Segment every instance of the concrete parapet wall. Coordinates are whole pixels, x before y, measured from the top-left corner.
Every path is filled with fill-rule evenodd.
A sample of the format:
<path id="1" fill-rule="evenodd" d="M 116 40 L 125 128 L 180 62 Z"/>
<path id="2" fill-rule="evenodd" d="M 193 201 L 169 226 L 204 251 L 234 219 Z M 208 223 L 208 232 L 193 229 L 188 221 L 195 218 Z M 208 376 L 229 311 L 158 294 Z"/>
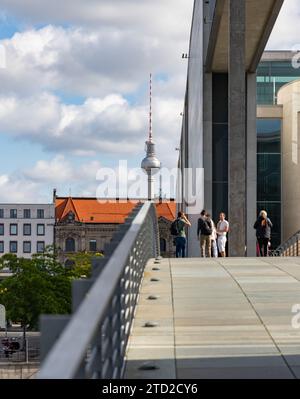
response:
<path id="1" fill-rule="evenodd" d="M 39 364 L 37 363 L 20 363 L 16 364 L 8 363 L 2 363 L 4 364 L 0 364 L 0 379 L 26 379 L 35 378 L 35 374 L 38 372 L 39 368 Z"/>

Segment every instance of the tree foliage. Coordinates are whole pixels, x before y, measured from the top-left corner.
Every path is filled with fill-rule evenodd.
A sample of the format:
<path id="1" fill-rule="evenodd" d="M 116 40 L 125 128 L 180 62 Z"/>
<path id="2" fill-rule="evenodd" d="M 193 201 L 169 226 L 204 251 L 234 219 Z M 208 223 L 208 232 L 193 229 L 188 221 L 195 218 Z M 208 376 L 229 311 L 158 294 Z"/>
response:
<path id="1" fill-rule="evenodd" d="M 71 270 L 66 270 L 56 259 L 56 255 L 52 249 L 48 249 L 42 254 L 33 255 L 32 259 L 19 258 L 12 254 L 6 254 L 0 258 L 0 269 L 7 268 L 11 269 L 12 275 L 0 282 L 0 302 L 5 306 L 7 313 L 7 318 L 16 322 L 20 322 L 23 327 L 34 329 L 38 328 L 38 322 L 40 314 L 63 314 L 70 313 L 71 309 L 71 282 L 74 277 Z"/>
<path id="2" fill-rule="evenodd" d="M 70 270 L 75 278 L 89 278 L 91 275 L 91 270 L 92 258 L 97 257 L 102 257 L 104 256 L 100 253 L 86 252 L 79 252 L 68 256 L 68 260 L 72 266 L 70 266 Z"/>
<path id="3" fill-rule="evenodd" d="M 52 247 L 47 247 L 44 253 L 33 255 L 31 259 L 19 258 L 16 255 L 10 254 L 3 255 L 0 259 L 0 270 L 4 268 L 9 268 L 13 275 L 0 282 L 0 303 L 5 306 L 7 314 L 7 319 L 17 322 L 20 322 L 24 329 L 37 329 L 40 314 L 67 314 L 71 312 L 71 288 L 72 280 L 79 278 L 88 278 L 91 274 L 91 265 L 92 257 L 97 256 L 102 256 L 102 254 L 84 253 L 77 253 L 68 258 L 71 262 L 72 266 L 67 268 L 59 263 L 56 252 Z"/>

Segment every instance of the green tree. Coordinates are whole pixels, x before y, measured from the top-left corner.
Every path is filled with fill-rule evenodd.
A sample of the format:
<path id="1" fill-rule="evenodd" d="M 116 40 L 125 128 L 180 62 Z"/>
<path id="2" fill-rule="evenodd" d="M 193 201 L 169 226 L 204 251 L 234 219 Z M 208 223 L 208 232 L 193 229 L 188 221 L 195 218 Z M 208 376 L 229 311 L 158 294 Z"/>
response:
<path id="1" fill-rule="evenodd" d="M 71 274 L 76 278 L 89 278 L 91 275 L 91 270 L 92 258 L 97 257 L 102 257 L 104 256 L 100 253 L 88 252 L 79 252 L 74 254 L 67 257 L 70 264 L 70 268 L 69 269 Z"/>
<path id="2" fill-rule="evenodd" d="M 12 276 L 5 279 L 0 283 L 0 301 L 6 308 L 8 319 L 21 323 L 24 334 L 24 340 L 26 337 L 26 329 L 36 329 L 38 326 L 39 316 L 42 314 L 67 314 L 71 312 L 71 282 L 76 277 L 73 271 L 65 269 L 57 260 L 56 255 L 52 248 L 47 248 L 45 253 L 33 255 L 32 259 L 19 258 L 11 254 L 6 254 L 0 258 L 0 269 L 7 267 L 11 270 Z"/>

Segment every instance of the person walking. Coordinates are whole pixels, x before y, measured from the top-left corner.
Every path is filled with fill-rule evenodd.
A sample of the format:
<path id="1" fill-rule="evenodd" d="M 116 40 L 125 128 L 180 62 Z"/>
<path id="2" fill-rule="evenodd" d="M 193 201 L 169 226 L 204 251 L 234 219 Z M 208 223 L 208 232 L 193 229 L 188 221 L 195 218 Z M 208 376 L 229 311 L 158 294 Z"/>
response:
<path id="1" fill-rule="evenodd" d="M 254 229 L 256 229 L 256 235 L 258 243 L 259 249 L 259 253 L 261 257 L 267 257 L 268 255 L 268 249 L 269 243 L 271 239 L 271 230 L 273 226 L 272 222 L 271 221 L 268 217 L 268 216 L 267 212 L 263 210 L 264 211 L 261 211 L 257 220 L 254 225 Z"/>
<path id="2" fill-rule="evenodd" d="M 227 234 L 229 231 L 229 223 L 226 219 L 226 214 L 223 212 L 219 215 L 220 219 L 217 225 L 217 237 L 218 235 L 217 241 L 219 253 L 221 254 L 221 257 L 226 257 L 226 248 L 227 238 Z"/>
<path id="3" fill-rule="evenodd" d="M 176 236 L 175 240 L 176 250 L 176 258 L 180 257 L 185 258 L 186 254 L 186 235 L 185 230 L 186 226 L 191 227 L 191 223 L 183 212 L 179 212 L 178 214 L 178 218 L 173 222 L 173 228 L 176 227 Z"/>
<path id="4" fill-rule="evenodd" d="M 212 257 L 217 258 L 218 258 L 217 238 L 217 232 L 215 224 L 213 220 L 212 219 L 210 214 L 207 214 L 207 222 L 210 223 L 212 229 L 212 233 L 210 237 L 211 239 L 211 249 Z"/>
<path id="5" fill-rule="evenodd" d="M 203 210 L 198 221 L 197 235 L 200 242 L 201 257 L 206 257 L 210 258 L 211 256 L 211 244 L 212 226 L 210 222 L 207 218 L 206 212 L 207 211 Z"/>

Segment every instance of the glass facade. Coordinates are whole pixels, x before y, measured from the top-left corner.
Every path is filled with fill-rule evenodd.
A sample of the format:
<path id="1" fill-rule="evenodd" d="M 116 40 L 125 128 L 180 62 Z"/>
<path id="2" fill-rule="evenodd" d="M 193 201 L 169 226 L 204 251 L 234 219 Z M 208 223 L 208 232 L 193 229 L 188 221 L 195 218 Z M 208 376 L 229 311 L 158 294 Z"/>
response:
<path id="1" fill-rule="evenodd" d="M 281 244 L 281 119 L 257 119 L 257 134 L 258 138 L 257 147 L 257 210 L 258 214 L 262 210 L 266 210 L 274 226 L 272 230 L 272 239 L 271 241 L 273 250 Z"/>
<path id="2" fill-rule="evenodd" d="M 281 119 L 257 119 L 257 213 L 263 209 L 267 211 L 274 226 L 272 233 L 272 248 L 274 249 L 281 244 L 282 219 L 281 215 L 282 203 L 282 184 L 281 180 L 282 176 L 281 135 Z M 212 131 L 213 155 L 212 159 L 213 175 L 213 218 L 217 221 L 220 210 L 228 214 L 228 74 L 213 74 L 212 83 L 213 108 L 212 113 Z M 300 78 L 300 68 L 294 69 L 291 60 L 284 60 L 287 54 L 282 53 L 283 60 L 278 61 L 275 57 L 281 58 L 281 54 L 275 54 L 273 61 L 262 61 L 259 65 L 257 72 L 257 105 L 277 105 L 277 96 L 279 89 L 288 83 Z"/>
<path id="3" fill-rule="evenodd" d="M 212 127 L 213 131 L 213 161 L 212 159 L 213 167 L 213 219 L 218 220 L 220 212 L 228 213 L 228 74 L 213 74 L 213 123 Z"/>
<path id="4" fill-rule="evenodd" d="M 293 67 L 291 60 L 285 61 L 264 61 L 260 63 L 257 72 L 257 101 L 258 105 L 273 105 L 277 104 L 277 94 L 280 88 L 290 82 L 300 78 L 300 68 L 297 69 Z"/>

